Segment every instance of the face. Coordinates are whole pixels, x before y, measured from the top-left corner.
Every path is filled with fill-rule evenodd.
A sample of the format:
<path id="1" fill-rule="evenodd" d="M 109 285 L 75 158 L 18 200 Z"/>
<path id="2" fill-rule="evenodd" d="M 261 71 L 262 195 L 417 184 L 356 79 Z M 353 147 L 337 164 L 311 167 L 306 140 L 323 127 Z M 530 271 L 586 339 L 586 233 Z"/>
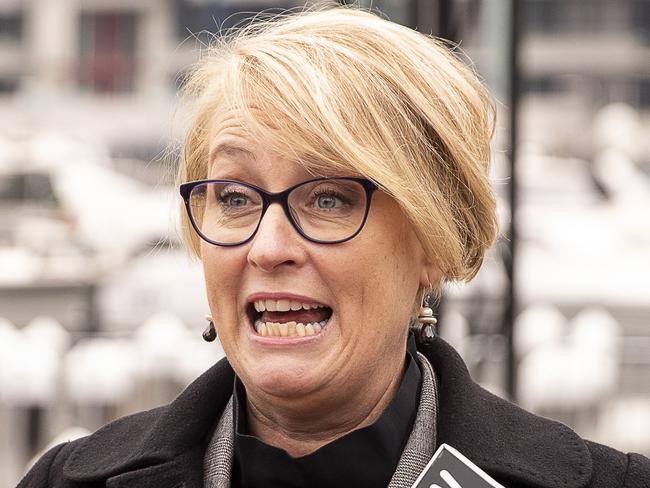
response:
<path id="1" fill-rule="evenodd" d="M 297 233 L 278 204 L 272 204 L 267 210 L 253 239 L 245 244 L 233 247 L 220 247 L 202 241 L 200 249 L 211 311 L 226 355 L 251 396 L 261 398 L 292 399 L 312 397 L 349 399 L 372 383 L 382 384 L 395 375 L 391 365 L 400 368 L 403 364 L 409 315 L 420 283 L 427 283 L 428 270 L 420 244 L 397 202 L 379 190 L 374 193 L 366 224 L 359 234 L 347 242 L 327 245 L 310 242 Z M 210 162 L 208 179 L 234 179 L 253 184 L 271 192 L 278 192 L 313 177 L 301 166 L 274 155 L 245 134 L 235 113 L 230 112 L 216 121 L 210 149 L 226 146 L 246 149 L 217 152 Z M 284 309 L 292 304 L 294 322 L 308 322 L 310 313 L 325 321 L 323 326 L 312 335 L 271 336 L 258 333 L 253 325 L 255 321 L 269 316 L 269 309 Z M 305 305 L 320 305 L 317 309 L 304 310 Z M 272 321 L 279 323 L 285 319 L 275 317 Z M 261 302 L 266 310 L 259 312 Z"/>

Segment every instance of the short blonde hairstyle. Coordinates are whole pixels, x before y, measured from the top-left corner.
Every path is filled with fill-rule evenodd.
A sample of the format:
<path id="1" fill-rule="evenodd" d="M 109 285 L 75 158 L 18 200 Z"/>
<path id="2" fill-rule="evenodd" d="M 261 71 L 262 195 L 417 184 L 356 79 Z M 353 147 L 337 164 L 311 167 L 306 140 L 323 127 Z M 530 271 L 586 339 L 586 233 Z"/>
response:
<path id="1" fill-rule="evenodd" d="M 470 280 L 477 273 L 497 231 L 495 201 L 487 175 L 495 114 L 492 101 L 479 79 L 441 41 L 356 8 L 338 7 L 302 12 L 254 22 L 229 35 L 217 38 L 185 81 L 185 95 L 190 97 L 196 110 L 186 136 L 178 176 L 179 183 L 207 177 L 212 120 L 217 110 L 231 107 L 241 112 L 246 129 L 279 155 L 305 166 L 310 172 L 355 174 L 370 178 L 397 201 L 412 224 L 428 257 L 442 270 L 442 280 Z M 199 255 L 199 239 L 182 210 L 184 238 L 193 252 Z"/>

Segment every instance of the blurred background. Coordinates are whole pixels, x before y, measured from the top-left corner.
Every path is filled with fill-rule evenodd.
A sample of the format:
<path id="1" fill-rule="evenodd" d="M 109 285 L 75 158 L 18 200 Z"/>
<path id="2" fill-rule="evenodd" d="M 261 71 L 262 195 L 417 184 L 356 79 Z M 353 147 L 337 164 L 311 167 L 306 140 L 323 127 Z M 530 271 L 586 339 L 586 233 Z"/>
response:
<path id="1" fill-rule="evenodd" d="M 244 22 L 256 12 L 305 6 L 305 0 L 0 0 L 0 488 L 15 486 L 31 460 L 48 445 L 77 437 L 119 416 L 163 404 L 223 355 L 220 347 L 200 340 L 207 306 L 200 267 L 180 246 L 177 228 L 178 193 L 173 184 L 174 155 L 183 131 L 183 114 L 176 95 L 182 79 L 213 32 Z M 392 20 L 448 39 L 458 46 L 458 55 L 472 62 L 498 102 L 498 126 L 494 144 L 492 177 L 499 200 L 501 235 L 478 277 L 470 285 L 449 287 L 439 305 L 440 333 L 460 350 L 476 379 L 494 392 L 540 414 L 566 422 L 585 437 L 650 456 L 650 0 L 374 0 L 371 6 Z"/>

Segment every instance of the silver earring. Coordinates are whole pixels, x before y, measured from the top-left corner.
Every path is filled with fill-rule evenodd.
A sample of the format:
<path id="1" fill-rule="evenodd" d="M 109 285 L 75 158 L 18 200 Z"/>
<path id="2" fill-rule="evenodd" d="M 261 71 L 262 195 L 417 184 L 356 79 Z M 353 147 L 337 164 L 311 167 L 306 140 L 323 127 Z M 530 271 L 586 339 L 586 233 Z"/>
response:
<path id="1" fill-rule="evenodd" d="M 436 332 L 437 318 L 433 316 L 433 310 L 426 305 L 426 295 L 423 295 L 422 304 L 417 319 L 419 326 L 416 332 L 419 336 L 418 338 L 421 343 L 426 344 L 431 344 L 436 336 Z"/>
<path id="2" fill-rule="evenodd" d="M 205 318 L 208 322 L 208 325 L 202 334 L 203 339 L 207 342 L 211 342 L 215 340 L 217 336 L 216 328 L 215 328 L 213 320 L 211 315 L 206 315 Z"/>

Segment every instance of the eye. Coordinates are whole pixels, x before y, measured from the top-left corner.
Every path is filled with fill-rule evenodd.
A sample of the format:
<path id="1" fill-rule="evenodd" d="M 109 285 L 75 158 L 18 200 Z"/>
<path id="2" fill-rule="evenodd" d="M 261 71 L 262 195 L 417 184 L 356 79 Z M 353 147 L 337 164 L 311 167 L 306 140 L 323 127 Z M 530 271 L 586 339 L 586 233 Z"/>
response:
<path id="1" fill-rule="evenodd" d="M 342 217 L 357 210 L 363 201 L 363 187 L 352 181 L 342 180 L 316 180 L 314 181 L 309 181 L 297 188 L 290 196 L 289 204 L 294 208 L 299 208 L 306 212 L 326 218 Z"/>
<path id="2" fill-rule="evenodd" d="M 333 194 L 328 192 L 324 192 L 317 195 L 315 202 L 318 208 L 325 209 L 332 209 L 341 204 L 342 202 L 340 198 Z"/>
<path id="3" fill-rule="evenodd" d="M 353 205 L 353 201 L 345 192 L 338 188 L 334 188 L 333 185 L 326 185 L 330 187 L 317 188 L 313 190 L 309 200 L 309 205 L 317 210 L 331 211 L 332 210 L 341 210 L 346 207 Z"/>
<path id="4" fill-rule="evenodd" d="M 220 197 L 221 202 L 228 206 L 235 207 L 241 207 L 245 206 L 249 203 L 249 199 L 246 195 L 239 193 L 234 192 L 225 194 L 225 196 L 223 191 Z"/>
<path id="5" fill-rule="evenodd" d="M 256 200 L 254 192 L 250 189 L 241 185 L 235 184 L 228 184 L 228 185 L 215 188 L 216 198 L 217 201 L 220 206 L 225 209 L 243 209 L 247 207 L 250 207 L 256 204 Z"/>

